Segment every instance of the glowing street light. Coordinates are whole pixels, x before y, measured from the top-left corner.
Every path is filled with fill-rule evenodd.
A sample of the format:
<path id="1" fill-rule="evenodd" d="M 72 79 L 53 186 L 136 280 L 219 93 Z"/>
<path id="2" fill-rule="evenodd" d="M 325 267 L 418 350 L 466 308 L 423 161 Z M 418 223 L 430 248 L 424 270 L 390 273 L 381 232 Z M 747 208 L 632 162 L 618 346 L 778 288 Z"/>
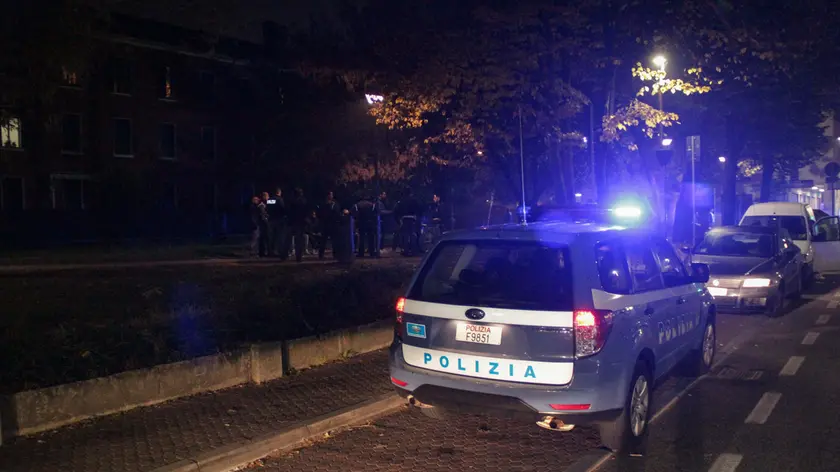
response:
<path id="1" fill-rule="evenodd" d="M 663 147 L 668 147 L 672 144 L 673 140 L 672 138 L 666 137 L 664 138 L 662 138 L 661 143 Z"/>
<path id="2" fill-rule="evenodd" d="M 483 156 L 484 154 L 484 152 L 480 150 L 478 152 L 477 150 L 477 155 L 479 156 Z"/>
<path id="3" fill-rule="evenodd" d="M 365 93 L 365 97 L 367 101 L 367 103 L 371 105 L 375 103 L 379 103 L 384 101 L 384 97 L 382 95 L 366 94 Z"/>
<path id="4" fill-rule="evenodd" d="M 719 156 L 718 159 L 720 163 L 725 163 L 726 161 L 726 157 L 724 156 Z"/>
<path id="5" fill-rule="evenodd" d="M 658 67 L 661 71 L 664 71 L 667 63 L 667 58 L 663 55 L 658 55 L 654 57 L 652 61 L 654 65 Z"/>

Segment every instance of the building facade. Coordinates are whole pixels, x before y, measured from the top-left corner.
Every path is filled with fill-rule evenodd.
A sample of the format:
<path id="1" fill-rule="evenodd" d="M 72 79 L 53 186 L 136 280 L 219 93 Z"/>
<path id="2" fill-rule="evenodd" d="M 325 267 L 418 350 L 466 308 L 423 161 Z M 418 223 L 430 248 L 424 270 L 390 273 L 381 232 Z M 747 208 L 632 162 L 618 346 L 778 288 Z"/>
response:
<path id="1" fill-rule="evenodd" d="M 135 238 L 193 238 L 240 232 L 247 229 L 247 201 L 270 179 L 275 167 L 264 165 L 262 141 L 266 134 L 277 135 L 278 114 L 281 110 L 283 72 L 265 60 L 262 46 L 216 38 L 154 22 L 115 16 L 94 42 L 86 63 L 80 66 L 61 65 L 61 79 L 41 109 L 22 107 L 11 98 L 1 104 L 3 117 L 0 133 L 0 236 L 8 243 Z M 27 80 L 23 76 L 5 80 Z"/>

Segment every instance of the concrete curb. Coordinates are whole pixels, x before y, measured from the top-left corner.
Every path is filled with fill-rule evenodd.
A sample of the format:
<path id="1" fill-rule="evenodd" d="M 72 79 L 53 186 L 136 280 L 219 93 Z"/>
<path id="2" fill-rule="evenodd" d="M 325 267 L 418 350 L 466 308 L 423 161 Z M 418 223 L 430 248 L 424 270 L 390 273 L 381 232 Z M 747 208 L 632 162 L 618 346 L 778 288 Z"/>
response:
<path id="1" fill-rule="evenodd" d="M 308 420 L 298 422 L 280 431 L 249 440 L 218 448 L 153 470 L 152 472 L 226 472 L 254 461 L 273 453 L 291 450 L 309 440 L 313 440 L 334 429 L 361 424 L 377 417 L 386 415 L 399 409 L 405 404 L 405 400 L 392 392 L 371 400 Z"/>

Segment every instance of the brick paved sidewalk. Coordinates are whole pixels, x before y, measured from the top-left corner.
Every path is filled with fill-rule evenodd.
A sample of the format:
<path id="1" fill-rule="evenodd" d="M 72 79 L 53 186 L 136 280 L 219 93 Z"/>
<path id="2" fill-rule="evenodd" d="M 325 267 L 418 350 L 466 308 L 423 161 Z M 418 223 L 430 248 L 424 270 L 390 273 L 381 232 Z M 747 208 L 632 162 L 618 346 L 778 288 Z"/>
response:
<path id="1" fill-rule="evenodd" d="M 366 401 L 391 391 L 387 370 L 387 352 L 383 350 L 363 355 L 341 362 L 315 368 L 258 386 L 247 385 L 186 398 L 81 423 L 38 435 L 15 439 L 0 447 L 0 471 L 125 472 L 147 471 L 236 442 L 247 440 L 282 429 L 298 421 L 309 419 Z"/>

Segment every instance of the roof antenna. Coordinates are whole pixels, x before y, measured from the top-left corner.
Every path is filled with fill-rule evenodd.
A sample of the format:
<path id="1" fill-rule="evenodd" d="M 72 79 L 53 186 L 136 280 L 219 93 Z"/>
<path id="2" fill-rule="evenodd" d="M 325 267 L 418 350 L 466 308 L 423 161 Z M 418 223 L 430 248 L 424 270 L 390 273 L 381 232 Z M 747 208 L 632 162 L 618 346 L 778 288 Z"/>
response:
<path id="1" fill-rule="evenodd" d="M 523 217 L 522 222 L 527 225 L 527 208 L 525 198 L 525 186 L 524 163 L 524 153 L 522 123 L 522 118 L 521 101 L 518 105 L 519 131 L 520 151 L 520 159 L 521 181 L 522 203 L 522 207 Z"/>

